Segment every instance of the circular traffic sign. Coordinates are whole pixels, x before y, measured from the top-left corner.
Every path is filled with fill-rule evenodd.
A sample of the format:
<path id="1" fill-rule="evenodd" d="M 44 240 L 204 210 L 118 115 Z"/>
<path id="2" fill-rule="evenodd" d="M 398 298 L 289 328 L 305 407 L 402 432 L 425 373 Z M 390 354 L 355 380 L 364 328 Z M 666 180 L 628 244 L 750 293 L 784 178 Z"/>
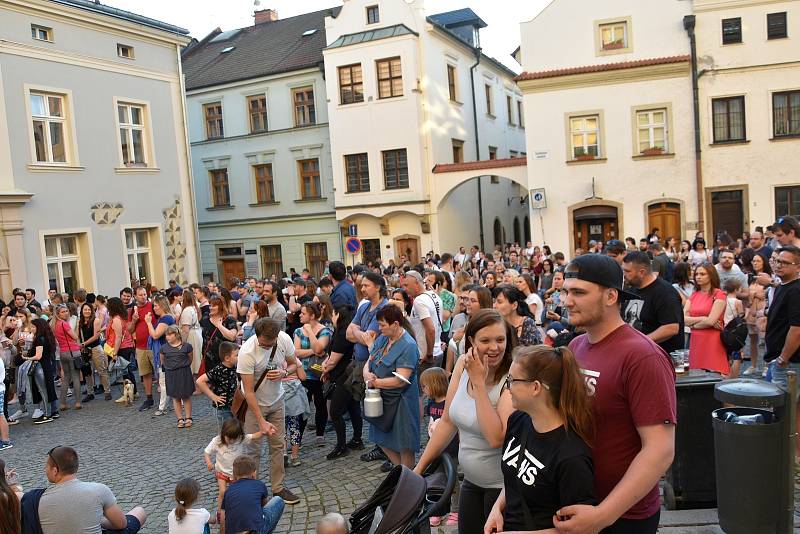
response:
<path id="1" fill-rule="evenodd" d="M 345 245 L 346 250 L 351 254 L 358 254 L 362 248 L 362 244 L 361 240 L 356 237 L 350 237 L 347 241 Z"/>

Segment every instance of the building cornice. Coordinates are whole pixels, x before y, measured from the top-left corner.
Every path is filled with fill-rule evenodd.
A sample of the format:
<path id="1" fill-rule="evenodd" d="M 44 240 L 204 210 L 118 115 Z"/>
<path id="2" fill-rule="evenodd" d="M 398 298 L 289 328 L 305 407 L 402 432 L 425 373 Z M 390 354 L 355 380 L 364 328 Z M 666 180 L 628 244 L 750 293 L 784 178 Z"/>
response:
<path id="1" fill-rule="evenodd" d="M 238 140 L 272 136 L 272 135 L 296 133 L 317 129 L 327 128 L 330 124 L 327 122 L 311 125 L 279 129 L 269 130 L 262 132 L 240 134 L 226 137 L 189 142 L 192 147 L 199 146 L 209 145 Z"/>
<path id="2" fill-rule="evenodd" d="M 299 219 L 308 220 L 319 220 L 331 218 L 336 219 L 336 212 L 332 210 L 328 212 L 306 213 L 301 213 L 281 215 L 266 217 L 252 217 L 214 221 L 206 221 L 198 222 L 198 226 L 203 228 L 226 227 L 241 225 L 253 225 L 263 223 L 272 223 L 284 221 L 292 222 Z"/>
<path id="3" fill-rule="evenodd" d="M 715 11 L 740 9 L 746 7 L 752 7 L 780 3 L 784 3 L 788 0 L 701 0 L 695 0 L 693 10 L 695 13 L 710 12 Z"/>
<path id="4" fill-rule="evenodd" d="M 116 35 L 123 34 L 154 43 L 171 47 L 177 44 L 183 46 L 187 45 L 191 40 L 188 36 L 180 35 L 123 20 L 104 14 L 45 0 L 0 0 L 0 6 L 23 13 L 51 18 L 88 29 L 94 31 L 102 31 Z"/>
<path id="5" fill-rule="evenodd" d="M 517 78 L 517 82 L 523 93 L 535 93 L 595 86 L 602 85 L 612 85 L 662 79 L 682 77 L 689 77 L 691 73 L 689 56 L 677 56 L 675 57 L 654 59 L 565 69 L 535 73 L 524 73 Z"/>
<path id="6" fill-rule="evenodd" d="M 7 190 L 5 191 L 0 191 L 0 205 L 17 204 L 24 204 L 30 201 L 34 195 L 33 194 L 23 190 Z"/>
<path id="7" fill-rule="evenodd" d="M 140 67 L 76 53 L 59 50 L 49 49 L 29 44 L 10 41 L 0 39 L 0 52 L 30 58 L 82 67 L 138 77 L 152 79 L 172 83 L 179 83 L 180 79 L 177 73 L 171 73 L 147 69 Z"/>

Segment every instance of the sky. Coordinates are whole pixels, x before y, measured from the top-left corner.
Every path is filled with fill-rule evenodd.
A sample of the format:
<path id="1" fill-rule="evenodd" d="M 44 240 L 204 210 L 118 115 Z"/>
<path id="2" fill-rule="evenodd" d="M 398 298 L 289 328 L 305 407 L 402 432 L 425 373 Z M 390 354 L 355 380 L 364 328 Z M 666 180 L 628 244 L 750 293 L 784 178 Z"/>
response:
<path id="1" fill-rule="evenodd" d="M 252 25 L 253 20 L 254 0 L 101 0 L 104 4 L 123 9 L 188 29 L 193 37 L 200 39 L 218 26 L 224 30 Z M 425 0 L 426 13 L 431 14 L 470 7 L 489 25 L 481 31 L 481 41 L 484 53 L 499 60 L 516 71 L 521 70 L 509 55 L 519 46 L 520 34 L 519 23 L 532 19 L 552 0 Z M 277 10 L 279 17 L 284 18 L 304 13 L 341 5 L 343 0 L 256 0 L 260 2 L 258 9 L 271 8 Z"/>

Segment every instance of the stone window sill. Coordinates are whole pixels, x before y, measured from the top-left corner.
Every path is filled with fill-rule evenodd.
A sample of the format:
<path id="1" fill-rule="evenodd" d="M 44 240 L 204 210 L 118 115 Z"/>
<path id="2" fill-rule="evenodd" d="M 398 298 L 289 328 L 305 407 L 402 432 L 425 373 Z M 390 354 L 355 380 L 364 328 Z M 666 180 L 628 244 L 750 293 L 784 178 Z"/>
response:
<path id="1" fill-rule="evenodd" d="M 77 172 L 84 171 L 86 167 L 80 166 L 67 165 L 49 164 L 30 164 L 26 166 L 29 172 Z"/>
<path id="2" fill-rule="evenodd" d="M 742 145 L 749 144 L 751 140 L 735 140 L 731 141 L 714 142 L 709 145 L 712 147 L 718 147 L 734 145 Z"/>
<path id="3" fill-rule="evenodd" d="M 664 159 L 670 159 L 675 157 L 675 153 L 662 153 L 658 154 L 654 154 L 650 155 L 640 154 L 632 157 L 633 160 L 639 161 L 643 160 Z"/>
<path id="4" fill-rule="evenodd" d="M 298 199 L 294 200 L 295 203 L 307 203 L 320 202 L 327 201 L 327 197 L 316 197 L 318 198 Z"/>
<path id="5" fill-rule="evenodd" d="M 210 206 L 206 208 L 206 210 L 211 211 L 219 211 L 230 210 L 235 209 L 236 205 L 221 205 L 219 206 Z"/>
<path id="6" fill-rule="evenodd" d="M 114 171 L 118 174 L 154 174 L 160 172 L 160 168 L 154 167 L 117 167 Z"/>
<path id="7" fill-rule="evenodd" d="M 566 161 L 566 165 L 573 165 L 596 164 L 603 163 L 607 162 L 607 158 L 603 157 L 604 158 L 598 158 L 582 160 L 570 160 Z"/>
<path id="8" fill-rule="evenodd" d="M 250 203 L 249 206 L 252 207 L 256 207 L 275 206 L 280 205 L 280 201 L 270 201 L 268 202 L 262 202 Z"/>

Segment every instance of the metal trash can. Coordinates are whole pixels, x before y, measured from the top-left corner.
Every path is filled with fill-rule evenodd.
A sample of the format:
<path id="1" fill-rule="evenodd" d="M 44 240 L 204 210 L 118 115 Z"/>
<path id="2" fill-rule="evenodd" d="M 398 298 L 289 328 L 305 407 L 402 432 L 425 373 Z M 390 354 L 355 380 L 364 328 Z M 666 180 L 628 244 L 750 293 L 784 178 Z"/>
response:
<path id="1" fill-rule="evenodd" d="M 787 477 L 792 478 L 793 466 L 788 462 L 789 430 L 787 412 L 788 394 L 781 388 L 765 381 L 753 379 L 736 379 L 717 383 L 714 396 L 720 401 L 736 407 L 715 409 L 712 413 L 714 435 L 718 512 L 720 527 L 728 534 L 761 534 L 791 532 L 791 515 L 787 519 L 786 508 L 793 496 L 787 489 Z M 760 416 L 759 422 L 752 416 Z"/>
<path id="2" fill-rule="evenodd" d="M 714 463 L 714 432 L 707 415 L 722 405 L 714 396 L 714 388 L 722 379 L 720 374 L 692 368 L 689 372 L 676 374 L 677 420 L 675 443 L 675 457 L 671 466 L 667 472 L 664 487 L 664 499 L 667 509 L 696 509 L 716 507 L 717 496 Z"/>

